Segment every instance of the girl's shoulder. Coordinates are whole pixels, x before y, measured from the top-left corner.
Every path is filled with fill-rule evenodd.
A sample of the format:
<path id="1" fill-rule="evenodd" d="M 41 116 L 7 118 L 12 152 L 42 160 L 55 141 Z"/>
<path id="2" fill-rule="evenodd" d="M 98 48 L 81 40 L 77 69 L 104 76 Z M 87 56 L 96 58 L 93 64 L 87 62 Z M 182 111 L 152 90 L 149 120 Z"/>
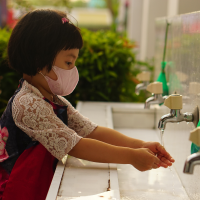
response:
<path id="1" fill-rule="evenodd" d="M 57 96 L 57 98 L 55 102 L 51 102 L 44 97 L 37 88 L 28 83 L 26 80 L 22 79 L 21 81 L 20 79 L 20 84 L 18 89 L 13 100 L 12 107 L 13 112 L 22 112 L 19 110 L 27 109 L 25 110 L 31 109 L 35 109 L 36 107 L 45 108 L 54 109 L 61 106 L 62 107 L 63 106 L 67 107 L 68 110 L 73 110 L 74 108 L 68 100 L 61 96 Z"/>
<path id="2" fill-rule="evenodd" d="M 51 110 L 53 109 L 51 105 L 47 102 L 44 100 L 44 96 L 42 95 L 38 89 L 31 85 L 26 81 L 24 80 L 22 84 L 20 85 L 17 93 L 15 93 L 12 104 L 12 113 L 13 117 L 19 115 L 20 112 L 21 114 L 25 111 L 32 110 L 32 111 L 37 109 L 39 108 L 43 108 L 43 109 L 47 108 Z"/>
<path id="3" fill-rule="evenodd" d="M 71 112 L 78 112 L 67 99 L 61 96 L 57 96 L 58 100 L 57 102 L 59 102 L 57 103 L 63 106 L 66 106 L 68 110 L 69 115 Z"/>
<path id="4" fill-rule="evenodd" d="M 64 106 L 70 106 L 71 104 L 67 99 L 61 96 L 57 96 L 57 103 Z"/>
<path id="5" fill-rule="evenodd" d="M 19 95 L 24 95 L 32 97 L 35 97 L 43 99 L 44 97 L 37 88 L 28 83 L 27 81 L 23 79 L 23 82 L 20 84 L 19 89 L 20 87 L 20 92 L 17 92 L 21 94 Z"/>
<path id="6" fill-rule="evenodd" d="M 23 79 L 22 78 L 19 82 L 19 86 L 18 87 L 15 91 L 13 95 L 9 100 L 7 104 L 6 109 L 5 108 L 4 112 L 1 117 L 1 122 L 3 118 L 6 119 L 7 119 L 13 115 L 13 104 L 19 104 L 17 103 L 21 97 L 26 96 L 24 97 L 29 96 L 30 92 L 30 90 L 28 88 L 28 83 Z M 34 96 L 34 94 L 31 95 Z"/>

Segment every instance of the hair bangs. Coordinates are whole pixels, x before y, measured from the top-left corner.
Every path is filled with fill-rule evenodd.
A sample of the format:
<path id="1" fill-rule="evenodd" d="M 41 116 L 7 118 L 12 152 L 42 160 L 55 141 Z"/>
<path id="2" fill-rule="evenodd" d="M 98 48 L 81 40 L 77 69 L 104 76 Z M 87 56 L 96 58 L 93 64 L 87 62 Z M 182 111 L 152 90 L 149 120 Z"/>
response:
<path id="1" fill-rule="evenodd" d="M 81 30 L 73 25 L 69 24 L 68 29 L 67 28 L 66 33 L 64 30 L 64 35 L 63 35 L 65 43 L 64 41 L 63 46 L 62 50 L 63 49 L 64 50 L 77 49 L 81 49 L 83 45 L 83 41 L 80 31 Z M 67 33 L 70 31 L 70 34 Z"/>

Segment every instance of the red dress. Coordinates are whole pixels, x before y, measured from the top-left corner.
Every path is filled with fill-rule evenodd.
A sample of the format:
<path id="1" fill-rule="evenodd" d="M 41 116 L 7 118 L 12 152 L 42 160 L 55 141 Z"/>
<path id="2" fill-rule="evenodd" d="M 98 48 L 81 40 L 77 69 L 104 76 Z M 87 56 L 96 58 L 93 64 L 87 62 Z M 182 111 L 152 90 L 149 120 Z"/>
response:
<path id="1" fill-rule="evenodd" d="M 9 101 L 6 109 L 0 119 L 0 200 L 45 200 L 47 194 L 53 177 L 56 166 L 58 160 L 60 160 L 79 142 L 82 137 L 86 137 L 98 126 L 80 114 L 65 98 L 59 96 L 57 100 L 58 104 L 55 104 L 44 98 L 37 88 L 34 87 L 29 84 L 23 79 L 21 79 L 19 87 Z"/>
<path id="2" fill-rule="evenodd" d="M 21 132 L 20 141 L 24 140 L 26 144 L 28 144 L 18 157 L 16 161 L 13 165 L 11 173 L 7 172 L 6 167 L 3 166 L 4 162 L 9 162 L 9 158 L 6 149 L 0 158 L 6 160 L 0 164 L 0 199 L 5 200 L 45 200 L 47 194 L 53 177 L 57 162 L 58 161 L 43 145 L 36 141 L 34 142 L 31 140 L 27 140 L 27 136 L 24 132 L 24 136 Z M 8 104 L 6 109 L 0 120 L 0 127 L 5 124 L 4 128 L 0 129 L 0 135 L 10 137 L 14 131 L 14 130 L 18 129 L 11 118 L 12 118 L 11 108 L 12 106 L 12 98 Z M 51 104 L 56 115 L 67 125 L 67 106 L 63 106 L 55 104 L 51 102 L 46 99 L 43 99 Z M 14 96 L 20 91 L 21 83 L 18 89 Z M 6 143 L 2 139 L 2 144 Z M 11 158 L 10 160 L 11 164 L 13 162 Z"/>

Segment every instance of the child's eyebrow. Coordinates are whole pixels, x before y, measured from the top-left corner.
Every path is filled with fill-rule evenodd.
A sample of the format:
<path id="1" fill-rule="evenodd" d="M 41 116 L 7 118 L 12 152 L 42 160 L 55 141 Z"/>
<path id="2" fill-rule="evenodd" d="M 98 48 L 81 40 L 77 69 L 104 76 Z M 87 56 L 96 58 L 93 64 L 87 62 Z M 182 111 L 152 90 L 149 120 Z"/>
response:
<path id="1" fill-rule="evenodd" d="M 70 56 L 74 58 L 75 59 L 79 58 L 78 57 L 78 56 L 73 55 L 75 54 L 69 54 L 65 56 L 68 56 L 66 57 Z"/>

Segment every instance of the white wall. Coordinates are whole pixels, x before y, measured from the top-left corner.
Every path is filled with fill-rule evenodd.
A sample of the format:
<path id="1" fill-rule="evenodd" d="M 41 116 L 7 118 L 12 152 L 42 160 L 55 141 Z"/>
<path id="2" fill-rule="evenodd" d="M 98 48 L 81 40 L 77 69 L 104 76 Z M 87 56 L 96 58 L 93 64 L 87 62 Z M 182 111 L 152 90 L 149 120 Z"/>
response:
<path id="1" fill-rule="evenodd" d="M 146 58 L 150 58 L 154 57 L 155 51 L 155 33 L 156 35 L 155 28 L 155 19 L 159 17 L 163 17 L 167 15 L 167 0 L 150 0 L 149 8 L 148 25 L 147 45 L 146 54 Z"/>
<path id="2" fill-rule="evenodd" d="M 198 0 L 179 0 L 179 3 L 178 14 L 183 14 L 193 12 L 200 11 L 200 1 Z"/>
<path id="3" fill-rule="evenodd" d="M 200 0 L 129 0 L 130 4 L 129 8 L 128 23 L 128 37 L 132 40 L 136 41 L 138 45 L 138 52 L 137 59 L 144 60 L 153 58 L 155 53 L 155 39 L 156 35 L 155 30 L 155 19 L 158 18 L 168 16 L 176 16 L 174 15 L 198 11 L 200 10 Z M 121 0 L 120 12 L 119 16 L 119 20 L 122 20 L 124 16 L 124 6 L 125 0 Z M 145 4 L 148 4 L 148 11 L 146 15 L 144 14 L 145 8 Z"/>
<path id="4" fill-rule="evenodd" d="M 130 5 L 128 19 L 128 28 L 127 33 L 128 31 L 128 37 L 132 40 L 136 41 L 138 46 L 137 49 L 139 51 L 141 44 L 141 35 L 142 21 L 142 17 L 143 1 L 141 0 L 131 0 Z"/>
<path id="5" fill-rule="evenodd" d="M 200 106 L 200 69 L 199 65 L 200 61 L 200 31 L 199 27 L 200 17 L 200 10 L 199 12 L 181 15 L 170 18 L 171 25 L 169 27 L 169 31 L 167 45 L 166 58 L 167 64 L 166 68 L 167 74 L 167 80 L 169 84 L 169 94 L 177 93 L 183 96 L 183 107 L 181 112 L 192 112 L 197 105 Z M 191 142 L 187 139 L 189 139 L 190 131 L 194 130 L 195 126 L 191 123 L 187 124 L 185 122 L 181 122 L 179 125 L 175 123 L 167 123 L 164 135 L 166 147 L 167 150 L 173 143 L 174 148 L 172 153 L 176 161 L 174 165 L 184 188 L 186 189 L 189 199 L 193 200 L 200 199 L 199 191 L 200 191 L 199 179 L 200 175 L 200 166 L 195 166 L 194 170 L 194 174 L 188 175 L 183 173 L 183 168 L 186 157 L 190 155 L 190 150 Z M 157 40 L 157 47 L 156 54 L 156 63 L 158 60 L 158 64 L 156 67 L 156 73 L 160 71 L 160 67 L 159 63 L 161 62 L 162 54 L 163 45 L 159 39 L 163 34 L 164 39 L 165 27 L 164 19 L 160 19 L 160 23 L 156 23 L 159 27 L 160 31 L 157 35 L 159 37 Z M 164 29 L 161 31 L 162 27 Z M 160 120 L 158 118 L 156 121 Z"/>

